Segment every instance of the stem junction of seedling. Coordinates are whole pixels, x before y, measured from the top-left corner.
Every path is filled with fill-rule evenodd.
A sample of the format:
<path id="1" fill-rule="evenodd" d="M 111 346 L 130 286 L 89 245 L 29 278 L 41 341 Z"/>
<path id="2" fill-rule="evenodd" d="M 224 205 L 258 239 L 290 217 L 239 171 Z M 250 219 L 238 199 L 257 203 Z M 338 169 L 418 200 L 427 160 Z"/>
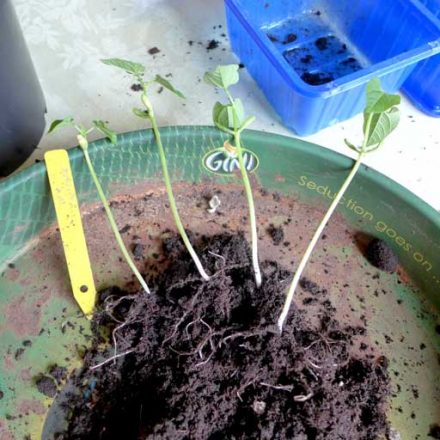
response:
<path id="1" fill-rule="evenodd" d="M 259 265 L 258 252 L 258 244 L 257 227 L 254 201 L 250 182 L 243 157 L 243 151 L 241 139 L 241 132 L 256 120 L 254 116 L 244 118 L 244 109 L 240 99 L 234 99 L 229 91 L 229 87 L 239 82 L 239 65 L 223 65 L 217 67 L 214 71 L 206 73 L 204 78 L 206 82 L 224 91 L 228 99 L 229 103 L 225 104 L 218 102 L 214 105 L 213 112 L 213 121 L 217 128 L 233 137 L 240 170 L 248 203 L 251 233 L 252 253 L 252 262 L 257 286 L 260 287 L 262 282 L 262 277 Z"/>
<path id="2" fill-rule="evenodd" d="M 49 129 L 49 133 L 63 127 L 74 127 L 78 133 L 77 138 L 80 147 L 82 151 L 91 176 L 96 188 L 104 208 L 113 233 L 121 251 L 128 265 L 138 280 L 145 292 L 151 294 L 147 284 L 138 270 L 131 257 L 124 243 L 104 192 L 96 173 L 88 151 L 88 142 L 87 137 L 95 128 L 103 134 L 115 145 L 117 141 L 117 135 L 102 121 L 94 119 L 92 128 L 87 129 L 80 124 L 76 124 L 73 118 L 69 117 L 60 120 L 54 120 Z"/>
<path id="3" fill-rule="evenodd" d="M 101 60 L 104 64 L 116 67 L 121 69 L 135 77 L 142 87 L 141 101 L 145 110 L 134 108 L 133 113 L 139 117 L 150 121 L 155 138 L 158 147 L 164 180 L 171 210 L 178 231 L 199 272 L 203 279 L 208 280 L 210 278 L 204 269 L 201 262 L 190 241 L 183 225 L 178 210 L 173 191 L 169 174 L 165 152 L 153 107 L 148 95 L 149 88 L 154 84 L 158 84 L 182 99 L 185 96 L 178 90 L 167 80 L 159 75 L 156 75 L 154 79 L 148 81 L 144 81 L 145 67 L 141 64 L 126 60 L 115 58 L 109 59 Z"/>
<path id="4" fill-rule="evenodd" d="M 382 145 L 385 139 L 398 125 L 400 118 L 400 114 L 399 110 L 396 106 L 400 103 L 400 96 L 387 94 L 382 91 L 380 80 L 376 78 L 370 81 L 367 86 L 366 93 L 366 99 L 367 103 L 364 112 L 364 123 L 363 127 L 364 139 L 360 148 L 345 140 L 346 145 L 357 153 L 357 159 L 353 167 L 333 201 L 324 217 L 319 225 L 302 258 L 296 271 L 292 282 L 288 291 L 281 315 L 278 320 L 278 329 L 281 334 L 292 303 L 296 289 L 309 259 L 323 231 L 355 176 L 366 154 L 376 150 Z"/>

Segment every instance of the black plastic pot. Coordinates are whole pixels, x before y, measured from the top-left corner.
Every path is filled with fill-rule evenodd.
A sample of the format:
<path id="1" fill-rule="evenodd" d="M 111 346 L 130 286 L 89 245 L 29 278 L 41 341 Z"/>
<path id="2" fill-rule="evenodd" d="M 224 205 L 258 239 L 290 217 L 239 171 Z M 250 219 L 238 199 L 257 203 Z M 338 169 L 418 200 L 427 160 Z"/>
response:
<path id="1" fill-rule="evenodd" d="M 44 115 L 46 111 L 44 96 L 35 71 L 16 15 L 10 0 L 0 0 L 0 7 L 0 112 L 0 176 L 5 176 L 13 171 L 26 160 L 36 147 L 42 136 L 45 125 Z"/>

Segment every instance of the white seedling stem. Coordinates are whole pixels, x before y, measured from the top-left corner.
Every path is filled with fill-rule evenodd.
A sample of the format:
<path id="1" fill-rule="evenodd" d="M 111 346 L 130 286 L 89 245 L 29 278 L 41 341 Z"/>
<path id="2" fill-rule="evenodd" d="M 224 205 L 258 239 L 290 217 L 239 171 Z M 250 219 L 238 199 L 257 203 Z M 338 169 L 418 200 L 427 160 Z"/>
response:
<path id="1" fill-rule="evenodd" d="M 95 171 L 89 154 L 87 140 L 84 144 L 84 137 L 78 136 L 79 143 L 84 155 L 86 162 L 100 198 L 105 210 L 109 222 L 114 235 L 122 253 L 126 261 L 146 293 L 151 294 L 147 284 L 138 270 L 131 257 L 124 243 L 106 197 Z"/>
<path id="2" fill-rule="evenodd" d="M 210 278 L 204 269 L 200 260 L 192 246 L 181 220 L 175 200 L 173 192 L 167 164 L 166 157 L 162 142 L 160 133 L 152 106 L 145 93 L 142 96 L 142 101 L 147 110 L 149 118 L 151 122 L 154 135 L 158 146 L 163 175 L 170 205 L 171 210 L 177 229 L 200 274 L 205 281 L 209 280 Z"/>
<path id="3" fill-rule="evenodd" d="M 231 95 L 227 89 L 224 89 L 232 106 L 234 125 L 234 134 L 235 146 L 237 150 L 238 161 L 248 203 L 251 233 L 252 263 L 257 287 L 260 287 L 262 283 L 262 277 L 259 265 L 258 252 L 258 240 L 257 227 L 254 202 L 252 190 L 249 178 L 243 158 L 243 152 L 241 144 L 241 130 L 238 126 L 239 123 L 234 101 Z"/>
<path id="4" fill-rule="evenodd" d="M 302 276 L 302 274 L 311 255 L 316 245 L 319 240 L 324 229 L 337 207 L 356 174 L 366 153 L 368 137 L 366 135 L 361 149 L 359 150 L 357 159 L 350 173 L 343 184 L 317 229 L 304 254 L 301 260 L 290 287 L 282 311 L 278 320 L 278 328 L 280 333 L 282 333 L 283 327 L 291 306 L 294 296 L 295 291 Z M 365 133 L 369 133 L 371 118 L 371 115 L 367 121 L 366 129 Z"/>
<path id="5" fill-rule="evenodd" d="M 237 149 L 237 153 L 242 177 L 246 195 L 247 196 L 249 212 L 251 233 L 252 261 L 255 277 L 257 287 L 260 287 L 262 283 L 262 277 L 259 265 L 258 252 L 258 240 L 256 219 L 254 201 L 251 186 L 243 158 L 240 137 L 240 132 L 235 133 L 235 145 Z"/>

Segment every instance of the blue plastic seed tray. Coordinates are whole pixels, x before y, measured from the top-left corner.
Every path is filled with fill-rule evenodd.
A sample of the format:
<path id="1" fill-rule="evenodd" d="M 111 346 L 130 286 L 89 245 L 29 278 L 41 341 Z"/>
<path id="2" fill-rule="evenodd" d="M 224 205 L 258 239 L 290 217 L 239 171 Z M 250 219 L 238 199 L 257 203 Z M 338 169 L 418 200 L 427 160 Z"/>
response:
<path id="1" fill-rule="evenodd" d="M 413 70 L 417 62 L 440 52 L 440 36 L 437 24 L 429 18 L 427 9 L 416 1 L 410 0 L 225 0 L 228 29 L 233 50 L 245 65 L 285 124 L 301 135 L 309 135 L 337 122 L 347 119 L 361 111 L 364 106 L 365 85 L 373 77 L 380 77 L 384 89 L 391 93 L 397 91 Z"/>
<path id="2" fill-rule="evenodd" d="M 403 89 L 404 91 L 415 105 L 430 116 L 440 117 L 440 54 L 419 63 L 404 84 Z M 440 36 L 440 0 L 421 0 L 421 2 L 433 16 L 431 18 L 437 21 L 438 25 L 438 32 Z"/>

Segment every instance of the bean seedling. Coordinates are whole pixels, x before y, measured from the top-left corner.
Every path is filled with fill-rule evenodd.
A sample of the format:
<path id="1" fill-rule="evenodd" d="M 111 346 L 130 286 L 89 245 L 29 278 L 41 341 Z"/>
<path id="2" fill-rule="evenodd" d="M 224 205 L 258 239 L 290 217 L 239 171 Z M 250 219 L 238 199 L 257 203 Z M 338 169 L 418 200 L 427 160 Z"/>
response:
<path id="1" fill-rule="evenodd" d="M 150 293 L 148 286 L 133 261 L 124 243 L 104 192 L 96 173 L 88 151 L 88 142 L 87 137 L 95 128 L 106 136 L 113 145 L 117 140 L 117 136 L 102 120 L 93 120 L 93 127 L 87 129 L 82 125 L 76 123 L 72 117 L 68 117 L 63 119 L 53 121 L 49 129 L 49 134 L 63 127 L 74 127 L 77 132 L 77 139 L 80 147 L 84 155 L 85 160 L 94 183 L 104 208 L 113 233 L 123 255 L 128 265 L 131 269 L 146 293 Z"/>
<path id="2" fill-rule="evenodd" d="M 346 145 L 357 153 L 357 159 L 353 167 L 333 201 L 321 222 L 308 246 L 295 274 L 287 294 L 286 300 L 281 314 L 278 320 L 278 327 L 281 334 L 284 323 L 287 317 L 297 287 L 307 263 L 324 229 L 328 222 L 355 176 L 366 154 L 376 150 L 381 147 L 385 139 L 398 125 L 400 118 L 400 114 L 399 110 L 396 106 L 400 103 L 400 96 L 387 94 L 382 90 L 380 80 L 376 78 L 370 81 L 367 86 L 366 93 L 366 106 L 364 112 L 364 118 L 363 131 L 364 137 L 362 145 L 359 148 L 347 140 L 345 140 Z"/>
<path id="3" fill-rule="evenodd" d="M 119 68 L 130 74 L 138 81 L 142 88 L 141 101 L 145 109 L 134 108 L 133 113 L 140 118 L 149 120 L 151 124 L 159 152 L 163 175 L 172 213 L 177 229 L 200 274 L 205 280 L 209 280 L 209 276 L 205 271 L 200 260 L 192 246 L 181 220 L 177 207 L 169 175 L 166 157 L 153 107 L 148 95 L 149 90 L 152 85 L 157 84 L 173 93 L 180 98 L 184 98 L 184 95 L 178 90 L 167 80 L 159 75 L 156 75 L 152 80 L 144 81 L 145 67 L 141 64 L 126 60 L 115 58 L 101 60 L 105 64 Z"/>
<path id="4" fill-rule="evenodd" d="M 206 82 L 224 91 L 229 101 L 228 105 L 216 102 L 213 109 L 213 121 L 217 128 L 233 137 L 234 143 L 234 147 L 229 146 L 228 154 L 236 154 L 243 182 L 248 203 L 251 232 L 252 246 L 252 260 L 256 283 L 258 287 L 262 284 L 262 279 L 258 257 L 258 240 L 255 210 L 253 196 L 250 181 L 247 172 L 243 157 L 243 150 L 241 140 L 241 132 L 255 120 L 254 116 L 245 118 L 243 105 L 240 99 L 234 99 L 229 90 L 230 86 L 238 83 L 239 79 L 239 65 L 222 65 L 217 67 L 214 71 L 206 73 L 204 78 Z"/>

